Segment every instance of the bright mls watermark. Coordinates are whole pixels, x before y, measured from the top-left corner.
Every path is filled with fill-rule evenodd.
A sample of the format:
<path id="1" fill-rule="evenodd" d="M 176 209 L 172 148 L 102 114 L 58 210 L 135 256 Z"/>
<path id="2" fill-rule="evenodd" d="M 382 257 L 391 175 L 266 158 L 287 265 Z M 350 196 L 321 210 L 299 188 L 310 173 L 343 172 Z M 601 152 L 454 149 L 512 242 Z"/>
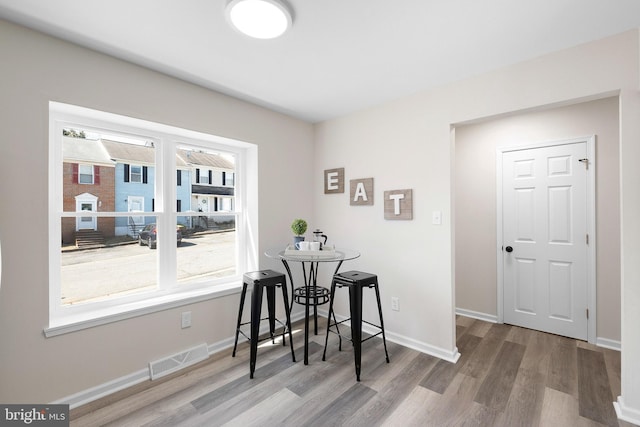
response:
<path id="1" fill-rule="evenodd" d="M 42 405 L 40 404 L 10 404 L 6 405 L 0 404 L 0 426 L 26 426 L 69 427 L 69 405 L 61 404 Z"/>

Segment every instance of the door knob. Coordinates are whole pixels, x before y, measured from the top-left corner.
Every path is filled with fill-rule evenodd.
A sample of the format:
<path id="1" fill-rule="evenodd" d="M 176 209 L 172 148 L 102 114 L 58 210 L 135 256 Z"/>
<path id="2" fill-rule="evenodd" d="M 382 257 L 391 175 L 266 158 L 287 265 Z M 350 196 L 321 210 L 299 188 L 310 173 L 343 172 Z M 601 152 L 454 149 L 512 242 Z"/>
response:
<path id="1" fill-rule="evenodd" d="M 511 253 L 513 250 L 514 249 L 510 246 L 508 246 L 505 248 L 506 252 Z"/>

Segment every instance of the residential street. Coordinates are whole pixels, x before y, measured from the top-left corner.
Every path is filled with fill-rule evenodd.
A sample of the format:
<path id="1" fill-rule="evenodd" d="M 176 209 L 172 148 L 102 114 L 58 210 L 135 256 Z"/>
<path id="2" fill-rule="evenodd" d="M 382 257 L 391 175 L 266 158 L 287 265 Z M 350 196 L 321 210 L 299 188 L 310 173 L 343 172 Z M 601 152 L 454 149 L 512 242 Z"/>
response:
<path id="1" fill-rule="evenodd" d="M 61 286 L 63 304 L 73 304 L 104 297 L 110 295 L 136 292 L 156 285 L 157 275 L 157 260 L 158 252 L 136 243 L 112 247 L 80 251 L 62 252 Z M 196 235 L 183 238 L 181 246 L 177 248 L 177 275 L 178 283 L 186 283 L 203 277 L 222 276 L 234 272 L 234 258 L 235 232 L 230 232 Z"/>

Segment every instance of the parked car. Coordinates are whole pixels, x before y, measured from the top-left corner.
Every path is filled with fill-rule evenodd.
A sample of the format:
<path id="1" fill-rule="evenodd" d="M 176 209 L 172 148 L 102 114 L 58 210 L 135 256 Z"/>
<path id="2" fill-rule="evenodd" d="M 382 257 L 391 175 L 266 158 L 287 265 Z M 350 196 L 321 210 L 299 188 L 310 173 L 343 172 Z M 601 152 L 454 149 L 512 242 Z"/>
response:
<path id="1" fill-rule="evenodd" d="M 152 223 L 147 225 L 140 231 L 138 237 L 140 247 L 141 246 L 146 244 L 150 249 L 155 249 L 157 245 L 157 231 L 156 224 Z M 182 240 L 182 236 L 181 227 L 177 225 L 176 229 L 177 235 L 177 246 L 180 246 Z"/>

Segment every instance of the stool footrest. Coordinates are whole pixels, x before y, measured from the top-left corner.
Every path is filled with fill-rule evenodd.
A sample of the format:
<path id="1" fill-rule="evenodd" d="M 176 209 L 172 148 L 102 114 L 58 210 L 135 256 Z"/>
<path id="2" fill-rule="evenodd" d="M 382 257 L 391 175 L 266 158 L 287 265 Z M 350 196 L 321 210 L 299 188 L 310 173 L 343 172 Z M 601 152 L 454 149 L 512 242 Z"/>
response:
<path id="1" fill-rule="evenodd" d="M 279 335 L 286 334 L 289 330 L 285 323 L 276 318 L 275 321 L 279 324 L 278 328 L 282 327 L 283 328 L 282 332 L 277 332 L 274 330 L 273 338 L 269 333 L 269 336 L 262 338 L 258 339 L 258 342 L 267 341 L 265 340 L 274 339 Z M 237 332 L 243 336 L 249 341 L 251 341 L 251 339 L 242 329 L 238 328 Z M 251 324 L 250 320 L 249 322 L 245 322 L 240 324 L 240 326 L 245 326 Z M 269 317 L 265 317 L 260 319 L 261 321 L 270 319 Z"/>
<path id="2" fill-rule="evenodd" d="M 345 319 L 345 320 L 328 325 L 328 331 L 337 335 L 349 341 L 353 342 L 353 338 L 349 335 L 346 335 L 340 332 L 336 329 L 336 330 L 330 329 L 335 326 L 339 326 L 346 322 L 350 321 L 352 319 Z M 383 333 L 381 326 L 371 323 L 367 321 L 363 320 L 362 322 L 367 324 L 378 329 L 378 332 L 367 337 L 362 339 L 361 342 L 364 342 L 379 335 Z"/>

